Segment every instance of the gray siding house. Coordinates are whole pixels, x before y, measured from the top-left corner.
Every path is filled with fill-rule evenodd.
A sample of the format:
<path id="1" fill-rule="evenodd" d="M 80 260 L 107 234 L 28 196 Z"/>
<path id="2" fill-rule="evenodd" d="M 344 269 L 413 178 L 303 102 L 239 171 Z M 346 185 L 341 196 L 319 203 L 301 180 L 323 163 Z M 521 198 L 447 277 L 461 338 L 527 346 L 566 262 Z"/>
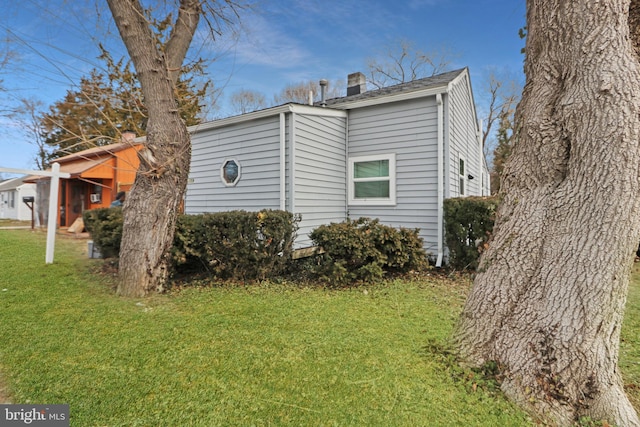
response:
<path id="1" fill-rule="evenodd" d="M 437 264 L 441 265 L 444 254 L 442 206 L 444 198 L 489 194 L 488 173 L 481 144 L 481 132 L 476 114 L 467 68 L 374 91 L 366 91 L 364 75 L 357 73 L 349 75 L 348 96 L 322 101 L 313 105 L 288 104 L 190 127 L 192 138 L 192 161 L 185 202 L 185 213 L 192 214 L 240 209 L 254 211 L 267 208 L 287 210 L 302 216 L 296 247 L 311 246 L 308 234 L 319 225 L 365 216 L 379 219 L 382 223 L 398 227 L 419 228 L 427 251 L 437 258 Z"/>

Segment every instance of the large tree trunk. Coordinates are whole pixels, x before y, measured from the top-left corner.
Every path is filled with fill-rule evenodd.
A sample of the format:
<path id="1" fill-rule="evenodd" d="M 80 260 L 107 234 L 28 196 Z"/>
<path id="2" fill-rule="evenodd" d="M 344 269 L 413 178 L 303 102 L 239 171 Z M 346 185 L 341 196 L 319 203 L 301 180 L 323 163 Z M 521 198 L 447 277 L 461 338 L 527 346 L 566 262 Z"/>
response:
<path id="1" fill-rule="evenodd" d="M 630 0 L 528 0 L 527 5 L 526 86 L 516 116 L 516 146 L 503 176 L 503 202 L 499 210 L 492 244 L 482 258 L 474 285 L 460 320 L 457 335 L 462 356 L 475 366 L 496 361 L 504 374 L 502 388 L 507 395 L 544 420 L 568 426 L 581 416 L 603 419 L 620 426 L 640 426 L 636 412 L 626 397 L 617 365 L 621 324 L 626 300 L 629 273 L 640 232 L 639 204 L 640 76 L 637 52 L 629 34 L 637 34 L 637 0 L 630 9 Z"/>
<path id="2" fill-rule="evenodd" d="M 166 283 L 176 220 L 186 187 L 190 163 L 191 151 L 190 136 L 179 114 L 174 89 L 178 74 L 197 25 L 201 10 L 199 0 L 181 0 L 179 13 L 170 38 L 166 45 L 161 49 L 137 0 L 107 0 L 122 38 L 128 50 L 140 81 L 148 114 L 147 134 L 145 147 L 139 153 L 140 165 L 134 184 L 125 202 L 123 235 L 120 251 L 118 293 L 124 296 L 144 296 L 154 291 L 161 291 Z"/>

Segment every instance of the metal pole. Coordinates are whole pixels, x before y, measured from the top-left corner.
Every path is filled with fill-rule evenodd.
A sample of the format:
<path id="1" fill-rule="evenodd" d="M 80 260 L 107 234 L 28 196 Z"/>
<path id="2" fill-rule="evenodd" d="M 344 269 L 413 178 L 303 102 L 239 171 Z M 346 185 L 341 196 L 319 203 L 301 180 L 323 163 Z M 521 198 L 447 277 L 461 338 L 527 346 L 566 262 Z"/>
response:
<path id="1" fill-rule="evenodd" d="M 27 204 L 27 205 L 30 209 L 31 213 L 31 230 L 34 230 L 35 220 L 35 216 L 34 211 L 35 201 L 30 204 L 31 205 Z"/>

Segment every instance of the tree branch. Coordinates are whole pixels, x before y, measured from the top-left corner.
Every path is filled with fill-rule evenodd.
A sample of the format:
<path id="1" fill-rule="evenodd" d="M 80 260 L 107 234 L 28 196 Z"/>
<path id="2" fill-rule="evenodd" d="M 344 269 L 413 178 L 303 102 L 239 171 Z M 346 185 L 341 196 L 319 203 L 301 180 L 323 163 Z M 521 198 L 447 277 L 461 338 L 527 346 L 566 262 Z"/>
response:
<path id="1" fill-rule="evenodd" d="M 165 51 L 169 76 L 174 86 L 176 85 L 182 65 L 198 25 L 200 17 L 202 13 L 202 6 L 199 0 L 181 0 L 177 19 L 173 26 Z"/>

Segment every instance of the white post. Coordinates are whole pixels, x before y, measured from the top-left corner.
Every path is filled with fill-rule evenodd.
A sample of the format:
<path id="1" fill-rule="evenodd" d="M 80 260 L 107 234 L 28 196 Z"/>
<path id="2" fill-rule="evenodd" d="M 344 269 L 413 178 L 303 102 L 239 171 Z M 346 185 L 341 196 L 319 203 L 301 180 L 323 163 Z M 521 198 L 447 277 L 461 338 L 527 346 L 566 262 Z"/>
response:
<path id="1" fill-rule="evenodd" d="M 47 235 L 46 258 L 45 260 L 47 264 L 53 263 L 53 257 L 55 242 L 55 236 L 57 224 L 57 213 L 59 181 L 60 178 L 70 178 L 70 174 L 66 172 L 60 172 L 60 165 L 57 163 L 53 163 L 51 172 L 47 171 L 36 171 L 10 168 L 0 167 L 0 172 L 5 172 L 19 174 L 25 174 L 41 176 L 51 176 L 50 198 Z"/>
<path id="2" fill-rule="evenodd" d="M 52 172 L 50 190 L 47 234 L 46 253 L 46 263 L 49 264 L 53 263 L 54 256 L 55 240 L 57 225 L 59 182 L 60 165 L 57 162 L 52 164 Z"/>

